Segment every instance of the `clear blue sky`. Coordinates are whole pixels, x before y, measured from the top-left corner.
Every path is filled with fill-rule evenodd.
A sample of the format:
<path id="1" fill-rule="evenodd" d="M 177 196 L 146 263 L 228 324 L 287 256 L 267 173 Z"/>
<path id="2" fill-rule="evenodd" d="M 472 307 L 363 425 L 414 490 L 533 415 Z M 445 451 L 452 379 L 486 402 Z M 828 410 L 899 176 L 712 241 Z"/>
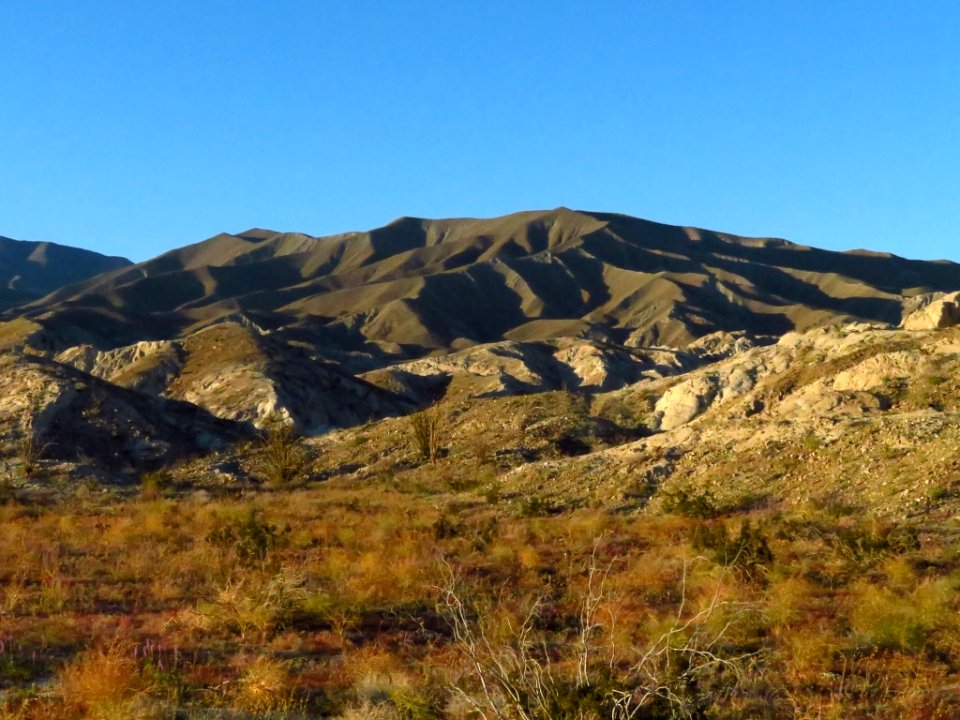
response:
<path id="1" fill-rule="evenodd" d="M 0 234 L 21 239 L 49 240 L 142 259 L 223 231 L 239 232 L 252 226 L 325 234 L 380 226 L 399 216 L 484 216 L 560 206 L 618 212 L 749 235 L 772 235 L 831 249 L 870 248 L 918 258 L 960 257 L 960 2 L 605 1 L 265 1 L 8 0 L 0 14 Z"/>

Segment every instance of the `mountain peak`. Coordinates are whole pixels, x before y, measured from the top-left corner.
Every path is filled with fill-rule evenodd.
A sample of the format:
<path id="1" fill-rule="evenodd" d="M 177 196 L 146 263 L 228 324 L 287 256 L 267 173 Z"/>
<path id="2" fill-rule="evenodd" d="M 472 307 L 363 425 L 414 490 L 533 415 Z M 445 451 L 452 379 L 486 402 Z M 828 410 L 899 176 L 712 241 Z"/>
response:
<path id="1" fill-rule="evenodd" d="M 276 231 L 255 227 L 232 236 L 245 240 L 257 242 L 265 240 L 280 234 Z"/>

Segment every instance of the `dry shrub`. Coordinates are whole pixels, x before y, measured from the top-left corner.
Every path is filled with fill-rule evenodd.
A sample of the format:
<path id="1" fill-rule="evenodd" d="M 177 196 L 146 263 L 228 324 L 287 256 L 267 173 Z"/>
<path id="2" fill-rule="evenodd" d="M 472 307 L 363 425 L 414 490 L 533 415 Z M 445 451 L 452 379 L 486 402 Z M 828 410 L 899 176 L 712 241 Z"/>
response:
<path id="1" fill-rule="evenodd" d="M 953 593 L 946 581 L 934 582 L 922 582 L 912 593 L 906 594 L 874 585 L 863 584 L 855 589 L 854 605 L 850 618 L 852 629 L 863 640 L 879 648 L 909 651 L 917 651 L 923 648 L 933 633 L 953 617 L 948 602 Z"/>
<path id="2" fill-rule="evenodd" d="M 489 465 L 493 463 L 496 455 L 496 446 L 489 434 L 489 430 L 481 426 L 476 426 L 466 437 L 465 441 L 469 449 L 475 465 L 478 469 L 485 465 Z"/>
<path id="3" fill-rule="evenodd" d="M 386 702 L 376 702 L 366 699 L 354 706 L 350 707 L 340 716 L 340 720 L 402 720 L 400 713 L 396 707 L 392 703 Z"/>
<path id="4" fill-rule="evenodd" d="M 82 717 L 114 720 L 146 716 L 145 705 L 148 698 L 149 684 L 134 656 L 134 645 L 123 641 L 115 641 L 110 644 L 90 649 L 81 653 L 62 669 L 58 675 L 60 693 L 68 712 Z"/>
<path id="5" fill-rule="evenodd" d="M 849 642 L 832 631 L 827 623 L 823 622 L 812 626 L 801 625 L 782 636 L 779 652 L 786 664 L 787 676 L 791 681 L 802 683 L 817 677 L 833 666 L 842 652 L 848 649 Z"/>
<path id="6" fill-rule="evenodd" d="M 645 552 L 625 559 L 625 567 L 622 573 L 614 579 L 615 585 L 627 594 L 635 597 L 644 603 L 656 607 L 663 604 L 671 604 L 678 600 L 677 592 L 683 569 L 683 562 L 682 558 L 668 551 L 661 551 Z"/>
<path id="7" fill-rule="evenodd" d="M 616 720 L 629 720 L 642 717 L 701 717 L 701 710 L 738 686 L 745 663 L 753 653 L 740 651 L 726 640 L 737 620 L 738 610 L 720 598 L 721 589 L 695 607 L 688 604 L 686 567 L 681 582 L 679 608 L 641 645 L 618 649 L 613 643 L 615 618 L 606 614 L 605 587 L 609 571 L 599 566 L 595 555 L 586 571 L 588 578 L 581 595 L 577 628 L 568 642 L 570 656 L 556 658 L 542 622 L 547 605 L 541 596 L 518 613 L 501 605 L 486 606 L 469 598 L 466 586 L 448 565 L 444 587 L 440 587 L 438 610 L 450 625 L 453 642 L 463 659 L 462 672 L 450 689 L 480 717 L 497 720 L 607 717 Z"/>
<path id="8" fill-rule="evenodd" d="M 257 716 L 277 714 L 293 710 L 296 704 L 294 683 L 287 663 L 268 656 L 260 656 L 247 663 L 237 685 L 237 690 L 232 699 L 237 708 Z"/>
<path id="9" fill-rule="evenodd" d="M 40 467 L 42 456 L 49 446 L 38 439 L 38 435 L 31 421 L 21 437 L 16 441 L 16 454 L 20 462 L 21 471 L 24 478 L 29 479 L 35 477 Z"/>
<path id="10" fill-rule="evenodd" d="M 799 622 L 805 618 L 812 600 L 816 597 L 817 591 L 816 587 L 806 579 L 799 577 L 789 577 L 770 585 L 767 594 L 765 613 L 774 627 L 782 629 Z"/>
<path id="11" fill-rule="evenodd" d="M 523 568 L 529 570 L 538 568 L 541 563 L 541 557 L 536 547 L 532 546 L 527 546 L 520 549 L 517 553 L 517 559 Z"/>
<path id="12" fill-rule="evenodd" d="M 220 589 L 214 602 L 201 604 L 197 609 L 206 629 L 212 631 L 227 631 L 236 633 L 243 639 L 253 636 L 263 639 L 285 626 L 300 608 L 306 596 L 303 586 L 304 578 L 301 571 L 283 566 L 275 575 L 250 573 L 237 581 L 229 582 Z"/>
<path id="13" fill-rule="evenodd" d="M 156 500 L 167 496 L 173 488 L 173 481 L 171 477 L 168 473 L 161 471 L 148 471 L 141 474 L 140 479 L 140 490 L 141 498 L 145 500 Z"/>
<path id="14" fill-rule="evenodd" d="M 587 547 L 594 539 L 603 536 L 610 525 L 610 516 L 606 513 L 594 510 L 582 510 L 571 513 L 561 528 L 562 533 L 575 546 Z"/>
<path id="15" fill-rule="evenodd" d="M 414 677 L 403 669 L 394 657 L 369 652 L 363 658 L 353 658 L 350 664 L 352 673 L 356 678 L 353 687 L 356 697 L 355 701 L 345 712 L 341 718 L 353 720 L 438 720 L 439 716 L 436 708 L 437 696 L 418 688 Z M 364 673 L 356 677 L 358 672 Z"/>

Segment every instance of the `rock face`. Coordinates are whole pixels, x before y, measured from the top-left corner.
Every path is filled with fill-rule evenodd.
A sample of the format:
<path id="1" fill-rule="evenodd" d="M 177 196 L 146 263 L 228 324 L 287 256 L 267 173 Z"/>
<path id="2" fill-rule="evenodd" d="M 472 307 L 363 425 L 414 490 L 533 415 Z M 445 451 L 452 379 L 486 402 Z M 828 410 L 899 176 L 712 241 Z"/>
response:
<path id="1" fill-rule="evenodd" d="M 5 411 L 0 420 L 0 445 L 6 445 L 16 439 L 31 435 L 46 457 L 75 462 L 85 466 L 131 471 L 224 447 L 248 434 L 242 426 L 219 419 L 195 405 L 122 388 L 64 364 L 33 356 L 7 355 L 0 356 L 0 393 Z"/>
<path id="2" fill-rule="evenodd" d="M 628 347 L 586 338 L 564 338 L 550 341 L 528 342 L 509 341 L 480 345 L 453 353 L 409 361 L 366 373 L 361 377 L 374 384 L 403 392 L 421 400 L 439 390 L 450 396 L 485 397 L 525 394 L 565 389 L 588 393 L 610 392 L 646 380 L 657 380 L 678 375 L 752 347 L 754 343 L 746 337 L 716 332 L 683 349 L 660 347 Z"/>
<path id="3" fill-rule="evenodd" d="M 902 320 L 901 327 L 907 330 L 931 330 L 948 328 L 960 324 L 960 292 L 954 292 L 934 300 L 927 305 L 909 314 Z"/>
<path id="4" fill-rule="evenodd" d="M 72 348 L 56 355 L 56 360 L 114 384 L 143 393 L 191 403 L 222 419 L 263 427 L 278 418 L 295 426 L 300 433 L 315 434 L 334 427 L 356 424 L 371 418 L 406 412 L 410 404 L 390 393 L 351 376 L 338 367 L 272 338 L 255 327 L 229 322 L 214 325 L 175 341 L 144 341 L 110 350 L 98 350 L 88 345 Z"/>

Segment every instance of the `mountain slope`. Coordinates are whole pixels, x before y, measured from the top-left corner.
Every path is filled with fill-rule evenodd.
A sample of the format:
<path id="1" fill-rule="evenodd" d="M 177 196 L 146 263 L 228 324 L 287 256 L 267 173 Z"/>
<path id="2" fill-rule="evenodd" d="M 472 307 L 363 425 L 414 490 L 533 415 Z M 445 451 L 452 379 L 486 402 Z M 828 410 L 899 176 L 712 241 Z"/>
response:
<path id="1" fill-rule="evenodd" d="M 88 455 L 115 472 L 135 471 L 139 459 L 172 462 L 210 447 L 232 447 L 236 439 L 281 419 L 304 434 L 324 436 L 382 424 L 385 444 L 375 453 L 398 472 L 408 467 L 401 415 L 439 402 L 467 418 L 477 408 L 499 408 L 493 416 L 464 425 L 466 445 L 483 429 L 505 423 L 501 442 L 514 443 L 518 418 L 528 436 L 502 456 L 523 486 L 521 466 L 560 458 L 574 485 L 586 478 L 598 487 L 660 484 L 668 468 L 661 451 L 693 455 L 700 429 L 721 425 L 717 448 L 760 441 L 768 433 L 801 446 L 810 430 L 878 416 L 899 402 L 914 377 L 947 377 L 954 365 L 927 369 L 929 356 L 957 354 L 952 340 L 942 347 L 927 332 L 956 323 L 956 296 L 936 294 L 960 288 L 960 266 L 864 252 L 832 253 L 785 242 L 662 225 L 629 217 L 558 209 L 483 220 L 400 220 L 371 232 L 318 238 L 259 230 L 215 238 L 67 286 L 9 311 L 0 326 L 0 357 L 10 369 L 0 395 L 10 409 L 0 443 L 24 436 L 42 419 L 43 440 L 59 447 L 62 460 Z M 591 395 L 604 413 L 570 422 L 570 409 Z M 180 415 L 191 416 L 183 430 L 205 441 L 179 446 Z M 915 398 L 904 406 L 905 422 L 926 408 Z M 530 466 L 535 484 L 552 466 Z M 557 395 L 555 413 L 540 402 L 549 394 Z M 588 467 L 566 458 L 589 452 Z M 892 327 L 912 311 L 905 330 Z M 124 447 L 122 457 L 109 455 L 114 444 Z M 856 379 L 843 374 L 864 363 Z M 346 456 L 363 443 L 351 438 Z M 336 467 L 357 464 L 344 455 Z"/>
<path id="2" fill-rule="evenodd" d="M 130 261 L 123 258 L 106 256 L 93 252 L 52 243 L 19 241 L 0 236 L 0 310 L 41 297 L 63 286 L 81 281 L 96 275 L 130 265 Z"/>
<path id="3" fill-rule="evenodd" d="M 143 263 L 118 269 L 57 291 L 25 308 L 25 313 L 49 326 L 104 348 L 150 339 L 169 338 L 239 313 L 266 328 L 300 327 L 345 350 L 367 349 L 395 357 L 412 357 L 505 339 L 536 340 L 592 332 L 619 343 L 682 345 L 717 330 L 773 335 L 845 321 L 898 322 L 910 297 L 960 288 L 960 266 L 952 263 L 912 261 L 876 253 L 822 251 L 776 239 L 748 238 L 699 229 L 668 226 L 621 215 L 560 210 L 520 213 L 492 219 L 427 220 L 405 217 L 374 231 L 316 238 L 300 234 L 253 230 L 237 235 L 222 234 Z"/>

